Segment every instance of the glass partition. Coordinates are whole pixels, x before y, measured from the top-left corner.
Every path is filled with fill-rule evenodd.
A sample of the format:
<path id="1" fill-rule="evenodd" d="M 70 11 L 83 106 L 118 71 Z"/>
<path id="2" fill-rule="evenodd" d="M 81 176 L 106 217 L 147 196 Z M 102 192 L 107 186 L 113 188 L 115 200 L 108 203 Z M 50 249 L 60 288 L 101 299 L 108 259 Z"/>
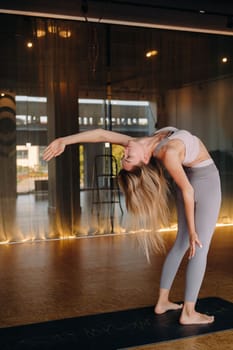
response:
<path id="1" fill-rule="evenodd" d="M 97 187 L 94 163 L 99 155 L 105 156 L 102 166 L 105 170 L 108 156 L 113 156 L 118 167 L 121 150 L 107 145 L 84 145 L 71 147 L 58 159 L 47 164 L 42 159 L 43 150 L 49 142 L 56 137 L 99 127 L 139 136 L 150 134 L 157 128 L 169 125 L 187 129 L 200 136 L 208 147 L 220 171 L 222 183 L 223 200 L 218 224 L 232 224 L 233 206 L 232 200 L 233 188 L 233 122 L 232 114 L 233 84 L 233 36 L 227 36 L 105 24 L 0 14 L 1 47 L 0 66 L 0 151 L 1 167 L 0 204 L 0 242 L 7 242 L 59 238 L 115 232 L 124 232 L 125 205 L 123 197 L 119 194 L 115 180 L 111 180 L 110 190 L 115 190 L 114 195 L 102 209 L 96 213 L 95 199 Z"/>

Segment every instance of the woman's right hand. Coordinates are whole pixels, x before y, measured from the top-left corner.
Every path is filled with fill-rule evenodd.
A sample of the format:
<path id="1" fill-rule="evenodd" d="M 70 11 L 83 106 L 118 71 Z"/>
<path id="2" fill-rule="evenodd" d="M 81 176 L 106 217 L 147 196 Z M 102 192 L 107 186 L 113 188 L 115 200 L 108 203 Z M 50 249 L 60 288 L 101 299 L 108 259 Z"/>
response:
<path id="1" fill-rule="evenodd" d="M 58 156 L 62 153 L 64 152 L 66 146 L 62 138 L 58 138 L 51 142 L 45 150 L 43 154 L 43 159 L 47 161 L 51 160 L 53 158 Z"/>
<path id="2" fill-rule="evenodd" d="M 195 256 L 196 250 L 196 245 L 200 248 L 202 248 L 202 244 L 196 232 L 192 233 L 191 233 L 189 238 L 190 242 L 189 251 L 189 259 L 191 259 Z"/>

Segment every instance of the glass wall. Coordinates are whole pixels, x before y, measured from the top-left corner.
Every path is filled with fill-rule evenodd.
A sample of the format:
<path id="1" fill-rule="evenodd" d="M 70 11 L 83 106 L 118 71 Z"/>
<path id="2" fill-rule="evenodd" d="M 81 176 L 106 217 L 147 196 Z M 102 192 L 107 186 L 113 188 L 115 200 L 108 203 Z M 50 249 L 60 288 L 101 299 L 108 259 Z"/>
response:
<path id="1" fill-rule="evenodd" d="M 171 125 L 187 129 L 200 136 L 206 144 L 219 168 L 222 181 L 223 201 L 218 223 L 229 224 L 233 222 L 232 185 L 233 167 L 233 120 L 232 116 L 233 84 L 233 36 L 217 35 L 113 25 L 97 23 L 45 19 L 33 17 L 0 14 L 1 47 L 0 66 L 0 151 L 1 165 L 0 206 L 0 241 L 5 242 L 54 238 L 123 231 L 125 212 L 124 201 L 114 180 L 114 195 L 101 212 L 102 220 L 94 204 L 96 200 L 95 161 L 100 154 L 105 156 L 102 167 L 106 167 L 108 157 L 114 156 L 119 167 L 120 150 L 104 145 L 81 145 L 80 150 L 75 146 L 69 147 L 62 156 L 46 164 L 41 156 L 48 142 L 56 137 L 99 127 L 110 129 L 138 136 L 152 133 L 156 128 Z M 103 221 L 109 223 L 103 229 Z"/>
<path id="2" fill-rule="evenodd" d="M 16 190 L 17 194 L 21 194 L 38 193 L 43 190 L 44 192 L 48 191 L 47 181 L 48 175 L 47 163 L 43 159 L 43 153 L 47 140 L 47 100 L 45 97 L 23 96 L 16 95 L 15 99 L 16 103 L 16 170 L 17 188 Z"/>

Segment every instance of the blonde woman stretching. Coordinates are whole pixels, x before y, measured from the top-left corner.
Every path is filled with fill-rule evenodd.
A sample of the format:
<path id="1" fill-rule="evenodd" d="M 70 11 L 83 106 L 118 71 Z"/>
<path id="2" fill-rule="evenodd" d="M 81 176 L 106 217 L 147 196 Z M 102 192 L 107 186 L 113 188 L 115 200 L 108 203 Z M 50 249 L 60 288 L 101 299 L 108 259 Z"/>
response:
<path id="1" fill-rule="evenodd" d="M 181 309 L 180 324 L 204 324 L 213 322 L 215 317 L 199 313 L 194 309 L 206 267 L 206 263 L 209 246 L 215 228 L 221 201 L 221 194 L 219 174 L 217 169 L 206 148 L 198 138 L 187 131 L 169 127 L 156 131 L 152 136 L 137 138 L 114 132 L 101 129 L 92 130 L 56 139 L 46 149 L 44 153 L 44 159 L 48 161 L 62 153 L 67 145 L 78 143 L 92 143 L 107 142 L 124 146 L 124 156 L 122 160 L 122 169 L 119 174 L 119 182 L 126 198 L 127 209 L 137 218 L 158 227 L 158 222 L 165 223 L 168 211 L 167 198 L 168 189 L 166 180 L 163 173 L 162 168 L 166 169 L 177 185 L 178 232 L 174 245 L 168 254 L 163 267 L 160 286 L 159 297 L 155 307 L 155 314 L 161 314 L 169 310 Z M 169 292 L 182 259 L 189 248 L 189 260 L 187 265 L 184 304 L 180 305 L 169 301 Z M 148 238 L 148 245 L 154 245 L 158 250 L 161 245 L 159 235 L 153 235 L 153 240 Z"/>

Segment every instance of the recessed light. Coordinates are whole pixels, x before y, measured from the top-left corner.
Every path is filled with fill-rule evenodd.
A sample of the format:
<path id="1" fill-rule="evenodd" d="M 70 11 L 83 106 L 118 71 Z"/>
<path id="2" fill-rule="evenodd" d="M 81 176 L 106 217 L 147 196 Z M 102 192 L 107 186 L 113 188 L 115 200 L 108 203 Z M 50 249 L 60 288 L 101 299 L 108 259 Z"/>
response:
<path id="1" fill-rule="evenodd" d="M 228 58 L 226 57 L 224 57 L 220 60 L 224 63 L 227 63 L 228 62 Z"/>
<path id="2" fill-rule="evenodd" d="M 28 43 L 27 41 L 27 46 L 28 48 L 32 48 L 33 46 L 33 44 L 30 40 Z"/>

